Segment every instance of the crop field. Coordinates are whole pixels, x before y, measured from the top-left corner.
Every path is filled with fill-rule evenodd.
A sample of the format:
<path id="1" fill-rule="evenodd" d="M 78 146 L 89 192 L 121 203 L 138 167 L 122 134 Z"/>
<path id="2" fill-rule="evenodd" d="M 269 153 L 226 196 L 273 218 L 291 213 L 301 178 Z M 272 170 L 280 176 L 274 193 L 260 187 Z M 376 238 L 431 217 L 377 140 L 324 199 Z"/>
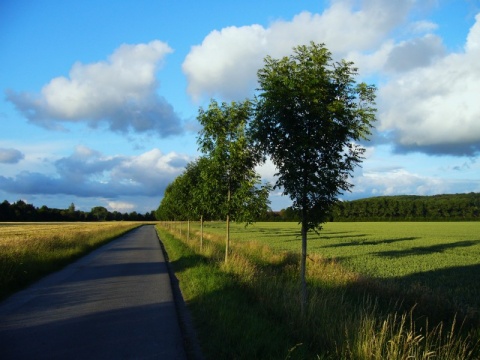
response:
<path id="1" fill-rule="evenodd" d="M 75 259 L 116 237 L 142 224 L 138 222 L 103 222 L 81 223 L 0 223 L 0 299 L 47 274 L 59 269 Z"/>
<path id="2" fill-rule="evenodd" d="M 324 258 L 334 260 L 353 272 L 379 279 L 385 283 L 393 283 L 402 284 L 409 289 L 414 288 L 447 295 L 450 300 L 465 306 L 480 309 L 480 263 L 480 222 L 338 222 L 325 224 L 319 235 L 312 231 L 308 235 L 307 254 L 317 254 Z M 284 223 L 264 222 L 251 225 L 231 224 L 231 241 L 240 243 L 253 242 L 266 245 L 275 252 L 301 252 L 300 224 L 294 223 Z M 204 225 L 204 232 L 220 235 L 225 234 L 225 224 L 220 222 L 211 222 Z M 195 223 L 190 226 L 197 231 L 199 224 Z"/>

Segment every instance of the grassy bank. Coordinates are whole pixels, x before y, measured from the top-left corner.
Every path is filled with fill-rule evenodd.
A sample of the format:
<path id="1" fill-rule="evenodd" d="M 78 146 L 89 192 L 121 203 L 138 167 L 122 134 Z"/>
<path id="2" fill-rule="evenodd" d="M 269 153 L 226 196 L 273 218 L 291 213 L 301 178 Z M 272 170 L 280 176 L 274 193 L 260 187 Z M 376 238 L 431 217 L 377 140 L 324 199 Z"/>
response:
<path id="1" fill-rule="evenodd" d="M 141 225 L 137 222 L 105 222 L 101 223 L 0 223 L 0 300 L 47 274 L 57 270 L 94 249 L 128 231 Z"/>
<path id="2" fill-rule="evenodd" d="M 204 248 L 200 251 L 198 237 L 191 234 L 188 241 L 183 227 L 181 236 L 179 226 L 175 229 L 168 229 L 175 237 L 167 234 L 167 229 L 160 229 L 160 236 L 166 247 L 180 283 L 183 294 L 192 312 L 203 349 L 207 358 L 244 359 L 258 358 L 267 359 L 303 359 L 308 358 L 319 359 L 475 359 L 480 356 L 478 346 L 479 333 L 477 328 L 471 324 L 461 329 L 462 324 L 453 315 L 445 321 L 439 322 L 427 319 L 424 309 L 398 300 L 403 291 L 389 282 L 384 286 L 381 282 L 353 271 L 333 258 L 326 258 L 314 253 L 309 256 L 308 266 L 309 306 L 304 317 L 299 313 L 298 253 L 275 250 L 257 241 L 232 241 L 232 255 L 227 266 L 223 262 L 223 236 L 210 233 L 206 236 Z"/>

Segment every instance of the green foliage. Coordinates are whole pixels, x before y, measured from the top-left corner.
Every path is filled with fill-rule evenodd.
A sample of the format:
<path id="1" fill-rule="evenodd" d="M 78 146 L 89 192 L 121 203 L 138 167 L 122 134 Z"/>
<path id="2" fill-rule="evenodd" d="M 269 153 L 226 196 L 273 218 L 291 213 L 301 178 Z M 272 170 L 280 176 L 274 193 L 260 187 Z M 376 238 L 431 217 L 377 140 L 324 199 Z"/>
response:
<path id="1" fill-rule="evenodd" d="M 260 94 L 256 109 L 256 117 L 251 126 L 252 135 L 265 153 L 269 155 L 278 169 L 279 178 L 275 186 L 283 188 L 293 201 L 293 208 L 301 213 L 306 230 L 317 228 L 327 219 L 329 209 L 337 200 L 337 196 L 353 187 L 349 180 L 355 166 L 361 162 L 364 148 L 356 143 L 369 135 L 371 126 L 375 119 L 374 98 L 375 87 L 362 83 L 357 85 L 354 80 L 358 70 L 349 61 L 333 62 L 331 54 L 324 46 L 311 43 L 310 46 L 299 46 L 294 49 L 294 55 L 277 60 L 267 56 L 264 68 L 259 71 Z"/>
<path id="2" fill-rule="evenodd" d="M 208 171 L 204 171 L 202 175 L 205 182 L 211 190 L 209 194 L 210 200 L 215 206 L 219 212 L 220 217 L 224 219 L 228 216 L 232 220 L 249 223 L 253 221 L 259 213 L 267 211 L 269 186 L 260 187 L 261 181 L 254 169 L 260 158 L 255 148 L 251 146 L 251 141 L 246 131 L 247 124 L 252 115 L 252 105 L 250 101 L 226 103 L 219 105 L 216 101 L 212 100 L 207 110 L 200 109 L 198 119 L 203 128 L 198 137 L 199 148 L 205 155 L 209 161 L 208 166 Z"/>
<path id="3" fill-rule="evenodd" d="M 467 194 L 451 194 L 428 196 L 398 196 L 376 197 L 351 201 L 339 202 L 334 208 L 332 215 L 333 221 L 441 221 L 468 221 L 480 219 L 480 193 L 471 193 Z"/>
<path id="4" fill-rule="evenodd" d="M 230 219 L 239 222 L 251 223 L 268 211 L 268 196 L 271 188 L 269 184 L 261 185 L 261 178 L 254 170 L 261 157 L 252 145 L 245 129 L 252 114 L 252 103 L 248 100 L 240 103 L 232 102 L 231 104 L 223 103 L 219 105 L 216 101 L 212 100 L 207 110 L 199 109 L 198 119 L 203 128 L 198 137 L 199 148 L 206 155 L 189 164 L 183 174 L 176 178 L 167 188 L 156 214 L 158 220 L 189 220 L 193 218 L 208 219 L 226 219 L 227 231 L 225 261 L 227 261 L 229 250 L 229 231 Z"/>
<path id="5" fill-rule="evenodd" d="M 270 156 L 278 171 L 278 179 L 274 187 L 283 188 L 284 193 L 289 195 L 293 202 L 292 207 L 300 214 L 302 239 L 301 273 L 302 293 L 302 310 L 306 307 L 307 300 L 305 274 L 306 269 L 307 231 L 314 229 L 319 230 L 328 217 L 332 206 L 338 201 L 338 196 L 353 186 L 349 181 L 354 169 L 361 161 L 365 149 L 356 142 L 366 140 L 375 119 L 374 101 L 375 97 L 375 88 L 364 83 L 356 84 L 355 79 L 357 70 L 350 61 L 333 62 L 331 53 L 322 44 L 318 45 L 312 42 L 309 46 L 295 46 L 293 55 L 277 60 L 268 56 L 265 60 L 265 67 L 258 71 L 260 93 L 256 109 L 256 117 L 251 126 L 251 134 L 263 151 Z"/>
<path id="6" fill-rule="evenodd" d="M 108 221 L 117 221 L 121 220 L 136 221 L 151 221 L 156 219 L 153 211 L 142 214 L 136 212 L 126 213 L 121 213 L 117 211 L 111 212 L 107 211 L 103 206 L 99 213 L 86 212 L 75 209 L 73 202 L 68 209 L 62 209 L 50 208 L 44 205 L 38 208 L 21 200 L 11 204 L 6 200 L 0 204 L 0 222 L 49 222 L 89 221 L 98 221 L 98 217 L 93 214 L 100 215 L 100 219 Z"/>
<path id="7" fill-rule="evenodd" d="M 90 212 L 91 216 L 96 220 L 101 221 L 105 221 L 108 215 L 108 211 L 105 207 L 99 206 L 92 208 Z"/>
<path id="8" fill-rule="evenodd" d="M 246 126 L 252 115 L 252 105 L 250 101 L 226 103 L 219 105 L 216 101 L 212 100 L 207 110 L 199 109 L 198 119 L 203 128 L 199 135 L 198 140 L 199 147 L 209 161 L 208 171 L 203 171 L 202 176 L 205 183 L 210 188 L 209 197 L 221 218 L 226 219 L 226 235 L 225 263 L 228 259 L 230 236 L 229 230 L 230 220 L 234 220 L 249 223 L 253 222 L 260 214 L 268 211 L 268 194 L 270 190 L 269 184 L 261 186 L 260 176 L 255 172 L 255 167 L 260 159 L 260 155 L 252 145 L 251 140 L 246 131 Z"/>

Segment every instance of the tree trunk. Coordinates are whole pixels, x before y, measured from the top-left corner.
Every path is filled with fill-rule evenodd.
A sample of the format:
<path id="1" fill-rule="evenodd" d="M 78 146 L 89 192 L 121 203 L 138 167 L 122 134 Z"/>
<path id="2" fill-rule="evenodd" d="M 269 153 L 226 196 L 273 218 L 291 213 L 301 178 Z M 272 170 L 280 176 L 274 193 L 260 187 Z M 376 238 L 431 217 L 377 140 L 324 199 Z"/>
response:
<path id="1" fill-rule="evenodd" d="M 190 221 L 188 218 L 187 223 L 187 241 L 189 241 L 190 237 Z"/>
<path id="2" fill-rule="evenodd" d="M 301 230 L 302 240 L 301 268 L 301 315 L 304 316 L 306 315 L 307 305 L 307 296 L 306 273 L 306 268 L 307 246 L 308 218 L 307 209 L 307 196 L 305 189 L 304 191 L 302 202 L 301 218 L 302 226 Z M 306 175 L 304 178 L 304 190 L 306 187 Z"/>
<path id="3" fill-rule="evenodd" d="M 306 313 L 307 303 L 307 296 L 306 273 L 306 268 L 307 246 L 307 230 L 306 217 L 304 214 L 302 217 L 302 227 L 301 231 L 302 237 L 302 243 L 301 266 L 301 313 L 303 317 Z"/>
<path id="4" fill-rule="evenodd" d="M 226 240 L 225 259 L 225 263 L 227 263 L 228 259 L 229 248 L 230 236 L 230 211 L 229 211 L 231 195 L 230 188 L 228 190 L 227 202 L 228 200 L 228 207 L 226 219 Z"/>
<path id="5" fill-rule="evenodd" d="M 203 248 L 203 215 L 201 215 L 200 222 L 201 227 L 200 244 L 200 249 L 202 252 Z"/>
<path id="6" fill-rule="evenodd" d="M 225 263 L 227 263 L 228 259 L 229 250 L 230 234 L 230 218 L 229 214 L 227 214 L 226 223 L 226 239 L 225 258 Z"/>

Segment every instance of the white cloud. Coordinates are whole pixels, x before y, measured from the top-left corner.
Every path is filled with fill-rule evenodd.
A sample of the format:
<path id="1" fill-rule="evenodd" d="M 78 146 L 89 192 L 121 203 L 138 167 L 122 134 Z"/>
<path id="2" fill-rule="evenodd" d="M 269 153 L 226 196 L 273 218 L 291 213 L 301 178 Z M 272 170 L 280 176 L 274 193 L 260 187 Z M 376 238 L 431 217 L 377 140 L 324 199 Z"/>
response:
<path id="1" fill-rule="evenodd" d="M 61 194 L 71 195 L 84 198 L 93 197 L 100 197 L 112 200 L 132 196 L 152 196 L 160 199 L 166 186 L 183 171 L 187 162 L 191 160 L 188 156 L 174 153 L 163 154 L 159 149 L 153 149 L 137 156 L 106 156 L 99 152 L 83 146 L 78 146 L 72 155 L 54 161 L 56 172 L 47 174 L 39 172 L 22 171 L 13 176 L 0 176 L 0 188 L 5 192 L 20 194 L 42 194 L 46 195 Z"/>
<path id="2" fill-rule="evenodd" d="M 373 50 L 383 42 L 386 36 L 395 26 L 404 21 L 409 10 L 415 1 L 397 1 L 363 0 L 361 8 L 356 8 L 354 1 L 342 0 L 333 2 L 321 15 L 304 12 L 297 15 L 290 21 L 275 21 L 267 28 L 257 25 L 225 28 L 219 31 L 214 31 L 207 35 L 201 44 L 193 47 L 183 63 L 183 70 L 188 80 L 188 92 L 195 100 L 205 96 L 218 96 L 230 99 L 238 99 L 250 95 L 255 88 L 257 70 L 262 67 L 264 57 L 268 54 L 275 58 L 290 54 L 293 47 L 311 42 L 325 43 L 328 49 L 338 58 L 347 57 L 351 53 Z"/>
<path id="3" fill-rule="evenodd" d="M 263 181 L 266 181 L 274 185 L 278 178 L 278 177 L 274 175 L 278 172 L 278 170 L 271 160 L 272 159 L 268 158 L 265 163 L 262 164 L 256 167 L 255 170 L 261 177 Z"/>
<path id="4" fill-rule="evenodd" d="M 476 52 L 480 50 L 480 13 L 475 16 L 476 21 L 475 23 L 470 30 L 467 39 L 465 48 L 466 52 Z"/>
<path id="5" fill-rule="evenodd" d="M 108 209 L 111 211 L 118 211 L 123 213 L 124 212 L 131 212 L 134 208 L 135 210 L 136 205 L 132 203 L 119 201 L 108 201 Z"/>
<path id="6" fill-rule="evenodd" d="M 467 154 L 471 155 L 480 151 L 480 103 L 477 98 L 480 91 L 480 47 L 478 43 L 480 36 L 480 13 L 476 18 L 477 22 L 471 29 L 465 47 L 465 52 L 449 54 L 427 67 L 417 68 L 396 77 L 379 90 L 379 116 L 380 122 L 379 131 L 393 131 L 400 147 L 404 149 L 437 153 Z"/>
<path id="7" fill-rule="evenodd" d="M 412 194 L 427 195 L 444 193 L 449 189 L 445 181 L 438 178 L 434 178 L 412 173 L 404 169 L 398 168 L 383 172 L 365 172 L 354 181 L 355 185 L 354 190 L 357 195 L 363 193 L 367 194 L 367 196 L 393 195 L 398 194 Z"/>
<path id="8" fill-rule="evenodd" d="M 187 164 L 192 159 L 188 156 L 172 152 L 164 155 L 159 149 L 153 149 L 138 156 L 125 158 L 124 161 L 112 170 L 111 176 L 114 181 L 121 183 L 125 183 L 138 184 L 144 186 L 149 189 L 154 189 L 161 184 L 165 186 L 181 173 Z"/>
<path id="9" fill-rule="evenodd" d="M 132 130 L 138 132 L 153 131 L 163 136 L 181 132 L 180 120 L 169 103 L 155 92 L 158 86 L 156 73 L 166 55 L 172 52 L 171 48 L 163 42 L 156 40 L 146 44 L 122 45 L 105 61 L 90 64 L 74 63 L 68 77 L 56 77 L 43 87 L 40 94 L 18 93 L 11 90 L 7 91 L 7 97 L 32 123 L 53 129 L 63 129 L 62 123 L 71 122 L 87 122 L 92 128 L 106 123 L 111 130 L 125 132 Z"/>
<path id="10" fill-rule="evenodd" d="M 418 34 L 425 33 L 429 33 L 437 29 L 438 29 L 438 24 L 428 21 L 423 20 L 412 23 L 409 27 L 412 33 Z"/>
<path id="11" fill-rule="evenodd" d="M 234 98 L 248 93 L 256 79 L 251 76 L 251 71 L 260 67 L 265 52 L 266 30 L 258 25 L 239 27 L 227 27 L 219 31 L 213 31 L 206 37 L 201 45 L 193 47 L 183 63 L 183 69 L 189 81 L 188 92 L 197 100 L 203 93 L 212 94 L 220 93 L 227 98 Z"/>

